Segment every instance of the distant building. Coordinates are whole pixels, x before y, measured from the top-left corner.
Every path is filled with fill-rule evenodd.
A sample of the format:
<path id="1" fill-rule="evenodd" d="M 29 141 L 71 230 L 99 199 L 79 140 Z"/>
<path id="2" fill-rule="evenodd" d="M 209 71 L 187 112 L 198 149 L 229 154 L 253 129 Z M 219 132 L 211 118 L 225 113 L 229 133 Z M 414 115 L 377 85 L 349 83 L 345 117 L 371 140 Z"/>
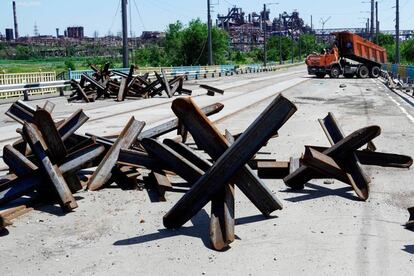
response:
<path id="1" fill-rule="evenodd" d="M 153 31 L 143 31 L 141 35 L 141 39 L 146 40 L 156 40 L 165 37 L 165 33 L 161 32 Z"/>
<path id="2" fill-rule="evenodd" d="M 5 30 L 6 36 L 6 40 L 9 41 L 14 40 L 14 30 L 11 28 L 6 28 Z"/>
<path id="3" fill-rule="evenodd" d="M 83 39 L 84 37 L 84 27 L 78 26 L 80 27 L 68 27 L 66 31 L 65 32 L 65 36 L 70 38 Z"/>

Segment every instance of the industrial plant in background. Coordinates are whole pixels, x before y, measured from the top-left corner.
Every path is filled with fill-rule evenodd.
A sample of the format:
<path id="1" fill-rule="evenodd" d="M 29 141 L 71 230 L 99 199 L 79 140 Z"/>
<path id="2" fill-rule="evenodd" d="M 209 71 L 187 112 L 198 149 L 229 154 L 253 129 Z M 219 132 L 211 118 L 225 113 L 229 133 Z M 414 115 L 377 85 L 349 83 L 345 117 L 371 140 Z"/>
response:
<path id="1" fill-rule="evenodd" d="M 301 34 L 312 34 L 312 27 L 305 24 L 303 19 L 299 17 L 299 12 L 295 10 L 290 14 L 284 12 L 273 19 L 270 18 L 270 10 L 266 9 L 259 13 L 254 12 L 246 15 L 241 8 L 235 6 L 229 10 L 227 15 L 218 15 L 216 25 L 229 33 L 231 46 L 234 50 L 245 51 L 249 51 L 253 48 L 259 45 L 264 45 L 265 41 L 265 36 L 287 36 L 297 40 Z"/>

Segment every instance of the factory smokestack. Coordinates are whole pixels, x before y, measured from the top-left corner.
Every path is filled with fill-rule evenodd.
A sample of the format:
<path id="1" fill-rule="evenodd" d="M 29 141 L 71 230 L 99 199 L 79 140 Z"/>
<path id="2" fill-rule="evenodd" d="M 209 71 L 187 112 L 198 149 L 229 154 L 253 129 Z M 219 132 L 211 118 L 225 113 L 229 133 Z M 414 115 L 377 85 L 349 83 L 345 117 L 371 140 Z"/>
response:
<path id="1" fill-rule="evenodd" d="M 17 2 L 13 1 L 13 7 L 14 23 L 15 39 L 17 40 L 19 38 L 18 27 L 17 19 L 16 8 L 16 3 Z"/>

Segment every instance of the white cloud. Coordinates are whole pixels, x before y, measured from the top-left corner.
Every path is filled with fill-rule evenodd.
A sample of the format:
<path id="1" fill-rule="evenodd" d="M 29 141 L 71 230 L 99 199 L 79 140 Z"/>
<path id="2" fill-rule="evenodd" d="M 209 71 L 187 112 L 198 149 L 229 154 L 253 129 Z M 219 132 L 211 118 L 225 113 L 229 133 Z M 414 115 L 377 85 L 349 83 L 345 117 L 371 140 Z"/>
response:
<path id="1" fill-rule="evenodd" d="M 20 1 L 16 3 L 18 4 L 16 5 L 23 7 L 29 7 L 40 6 L 41 4 L 41 2 L 39 1 Z"/>

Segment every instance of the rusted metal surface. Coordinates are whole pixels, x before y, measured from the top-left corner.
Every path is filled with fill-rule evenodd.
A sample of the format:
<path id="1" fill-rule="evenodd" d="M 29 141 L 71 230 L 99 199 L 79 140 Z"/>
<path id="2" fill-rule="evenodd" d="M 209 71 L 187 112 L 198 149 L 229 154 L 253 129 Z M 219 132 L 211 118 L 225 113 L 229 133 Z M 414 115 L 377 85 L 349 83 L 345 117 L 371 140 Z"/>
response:
<path id="1" fill-rule="evenodd" d="M 406 228 L 412 230 L 414 230 L 414 207 L 412 207 L 407 209 L 409 213 L 410 216 L 408 221 L 405 225 Z"/>
<path id="2" fill-rule="evenodd" d="M 222 187 L 232 179 L 240 188 L 259 208 L 263 213 L 267 215 L 277 209 L 282 208 L 282 205 L 264 185 L 258 185 L 253 189 L 243 186 L 245 179 L 241 181 L 236 180 L 240 177 L 239 171 L 243 171 L 243 167 L 263 145 L 293 114 L 296 110 L 296 107 L 280 94 L 231 147 L 227 150 L 228 145 L 226 140 L 192 101 L 188 98 L 184 98 L 176 99 L 173 103 L 173 110 L 186 126 L 198 145 L 200 142 L 200 137 L 196 138 L 198 132 L 206 134 L 205 140 L 209 142 L 214 148 L 217 143 L 222 149 L 221 155 L 211 151 L 213 154 L 209 153 L 212 157 L 217 159 L 212 168 L 197 181 L 191 188 L 164 217 L 164 225 L 168 228 L 177 228 L 181 226 L 190 219 L 204 206 L 208 203 L 215 194 L 219 192 Z M 211 135 L 219 137 L 218 139 L 212 139 Z M 208 147 L 202 146 L 203 149 L 208 152 Z M 258 133 L 262 134 L 259 136 L 255 135 Z"/>
<path id="3" fill-rule="evenodd" d="M 153 139 L 143 139 L 142 144 L 148 153 L 158 159 L 165 167 L 174 171 L 191 185 L 195 183 L 204 173 L 202 170 L 194 165 L 189 161 L 183 157 L 167 146 Z"/>
<path id="4" fill-rule="evenodd" d="M 138 139 L 140 140 L 146 138 L 155 138 L 175 130 L 178 128 L 179 124 L 179 119 L 173 119 L 153 128 L 144 131 L 139 135 Z M 220 103 L 214 103 L 216 104 L 209 105 L 205 107 L 201 108 L 201 110 L 206 116 L 210 116 L 219 113 L 224 107 L 224 105 Z"/>
<path id="5" fill-rule="evenodd" d="M 363 165 L 368 165 L 385 167 L 404 168 L 410 168 L 413 163 L 412 157 L 404 155 L 388 153 L 368 151 L 366 150 L 358 150 L 354 152 L 358 158 L 359 162 Z M 306 146 L 314 149 L 320 152 L 322 152 L 328 149 L 327 147 L 313 146 Z"/>
<path id="6" fill-rule="evenodd" d="M 89 117 L 82 111 L 84 110 L 77 110 L 60 125 L 58 127 L 58 131 L 63 141 L 64 141 L 73 134 L 85 123 L 89 120 Z"/>
<path id="7" fill-rule="evenodd" d="M 135 67 L 131 66 L 128 74 L 114 70 L 110 71 L 107 64 L 101 70 L 92 64 L 91 68 L 95 71 L 93 77 L 83 74 L 80 81 L 71 80 L 72 94 L 69 96 L 68 101 L 80 101 L 88 103 L 93 102 L 100 98 L 112 98 L 118 101 L 123 101 L 130 98 L 148 98 L 162 95 L 164 91 L 169 98 L 175 95 L 180 95 L 184 94 L 191 95 L 192 91 L 183 87 L 184 76 L 176 76 L 170 80 L 167 79 L 167 75 L 162 69 L 162 76 L 155 72 L 156 79 L 151 81 L 147 74 L 140 76 L 133 75 Z"/>
<path id="8" fill-rule="evenodd" d="M 36 126 L 32 124 L 25 123 L 23 129 L 24 135 L 37 159 L 43 172 L 48 178 L 52 184 L 58 196 L 59 203 L 64 211 L 69 211 L 74 209 L 78 207 L 78 206 L 60 170 L 57 165 L 52 163 L 52 162 L 46 154 L 47 150 L 45 147 L 45 142 Z"/>
<path id="9" fill-rule="evenodd" d="M 39 169 L 38 168 L 33 170 L 30 174 L 25 174 L 24 176 L 14 177 L 7 180 L 0 188 L 0 204 L 4 204 L 20 197 L 25 194 L 34 190 L 41 185 L 44 185 L 46 181 Z M 66 162 L 59 167 L 60 171 L 64 175 L 68 173 L 77 171 L 83 167 L 83 166 L 96 158 L 104 152 L 104 147 L 96 144 L 83 149 L 76 152 L 70 155 L 66 158 Z"/>
<path id="10" fill-rule="evenodd" d="M 381 129 L 377 126 L 372 126 L 363 128 L 354 132 L 337 143 L 327 150 L 322 153 L 336 160 L 346 160 L 348 161 L 344 169 L 351 175 L 353 180 L 351 184 L 359 198 L 365 201 L 368 197 L 369 192 L 368 181 L 358 165 L 356 160 L 348 159 L 356 150 L 375 138 L 380 135 Z M 305 183 L 312 179 L 312 169 L 303 164 L 299 169 L 292 173 L 284 179 L 286 185 L 295 189 L 303 189 Z M 341 166 L 344 166 L 345 162 L 341 162 Z"/>
<path id="11" fill-rule="evenodd" d="M 3 159 L 5 163 L 9 166 L 10 170 L 18 176 L 25 176 L 30 174 L 34 171 L 38 169 L 38 167 L 30 161 L 27 157 L 17 150 L 15 149 L 10 145 L 6 145 L 3 149 Z"/>
<path id="12" fill-rule="evenodd" d="M 276 161 L 261 161 L 257 163 L 257 167 L 258 175 L 261 179 L 282 179 L 287 176 L 289 175 L 290 162 Z"/>
<path id="13" fill-rule="evenodd" d="M 117 163 L 121 165 L 131 166 L 138 167 L 143 167 L 147 168 L 151 170 L 155 170 L 160 169 L 160 167 L 158 159 L 151 157 L 148 153 L 134 150 L 122 149 L 121 148 L 120 154 L 119 154 Z"/>
<path id="14" fill-rule="evenodd" d="M 218 93 L 222 95 L 224 94 L 224 90 L 216 88 L 217 87 L 213 87 L 208 85 L 203 84 L 198 87 L 208 90 L 207 91 L 207 95 L 210 96 L 215 96 L 215 93 Z"/>
<path id="15" fill-rule="evenodd" d="M 152 183 L 156 189 L 159 196 L 159 200 L 163 202 L 167 201 L 166 200 L 165 195 L 166 191 L 172 189 L 172 186 L 165 172 L 161 170 L 156 170 L 158 171 L 152 171 L 149 175 L 150 180 L 151 178 Z"/>
<path id="16" fill-rule="evenodd" d="M 107 153 L 96 170 L 94 172 L 88 184 L 88 189 L 93 191 L 98 189 L 102 187 L 111 177 L 111 171 L 118 159 L 119 153 L 121 149 L 128 149 L 134 142 L 144 127 L 145 126 L 145 122 L 136 121 L 133 116 L 129 121 L 120 135 L 111 148 Z"/>
<path id="17" fill-rule="evenodd" d="M 24 124 L 24 122 L 32 122 L 35 110 L 34 108 L 28 105 L 22 101 L 20 100 L 19 100 L 14 103 L 11 106 L 6 112 L 5 114 L 8 116 L 21 124 Z"/>

